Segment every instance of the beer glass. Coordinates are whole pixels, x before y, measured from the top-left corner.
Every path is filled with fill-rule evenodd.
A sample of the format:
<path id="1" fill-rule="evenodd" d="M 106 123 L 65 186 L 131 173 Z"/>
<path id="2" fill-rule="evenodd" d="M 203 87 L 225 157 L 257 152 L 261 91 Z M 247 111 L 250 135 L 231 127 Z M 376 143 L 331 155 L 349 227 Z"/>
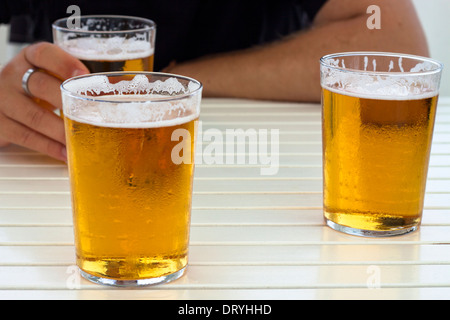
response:
<path id="1" fill-rule="evenodd" d="M 99 15 L 97 16 L 80 16 L 78 22 L 78 26 L 69 18 L 60 19 L 54 22 L 52 26 L 54 43 L 75 57 L 81 60 L 92 73 L 116 71 L 152 71 L 153 69 L 156 26 L 154 22 L 150 20 L 138 17 L 124 16 Z"/>
<path id="2" fill-rule="evenodd" d="M 323 172 L 323 201 L 325 222 L 333 229 L 354 235 L 371 236 L 387 236 L 403 234 L 417 229 L 421 221 L 438 94 L 442 64 L 431 59 L 403 54 L 367 52 L 352 52 L 327 55 L 320 59 L 322 96 Z"/>
<path id="3" fill-rule="evenodd" d="M 73 214 L 77 265 L 85 278 L 97 283 L 119 286 L 139 286 L 166 282 L 178 278 L 184 273 L 188 260 L 188 246 L 194 163 L 195 130 L 200 110 L 202 85 L 194 79 L 162 73 L 128 73 L 120 72 L 93 74 L 72 78 L 64 82 L 61 87 L 63 103 Z"/>

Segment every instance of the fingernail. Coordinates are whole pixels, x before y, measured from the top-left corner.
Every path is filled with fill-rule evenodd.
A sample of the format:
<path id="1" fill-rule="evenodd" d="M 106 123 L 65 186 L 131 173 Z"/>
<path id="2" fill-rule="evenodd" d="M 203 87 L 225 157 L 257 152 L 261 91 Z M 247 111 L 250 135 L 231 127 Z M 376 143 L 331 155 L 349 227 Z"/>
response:
<path id="1" fill-rule="evenodd" d="M 86 74 L 88 73 L 84 70 L 80 69 L 76 69 L 72 74 L 72 77 L 74 77 Z"/>

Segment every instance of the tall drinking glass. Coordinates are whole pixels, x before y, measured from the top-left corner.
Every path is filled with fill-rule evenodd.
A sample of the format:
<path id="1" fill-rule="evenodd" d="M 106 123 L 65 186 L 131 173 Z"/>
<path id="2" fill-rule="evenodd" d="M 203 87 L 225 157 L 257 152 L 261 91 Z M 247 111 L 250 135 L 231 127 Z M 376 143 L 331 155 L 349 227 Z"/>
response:
<path id="1" fill-rule="evenodd" d="M 367 52 L 351 52 L 324 56 L 320 61 L 323 113 L 322 117 L 323 149 L 323 188 L 324 214 L 326 222 L 333 229 L 356 235 L 373 236 L 387 236 L 403 234 L 417 229 L 420 224 L 423 210 L 425 191 L 442 64 L 431 59 L 403 54 Z"/>
<path id="2" fill-rule="evenodd" d="M 101 73 L 77 77 L 65 81 L 61 86 L 65 122 L 72 201 L 77 264 L 85 278 L 98 283 L 120 286 L 138 286 L 165 282 L 178 278 L 184 273 L 188 260 L 188 247 L 194 163 L 194 154 L 196 122 L 199 116 L 202 87 L 197 80 L 174 75 L 158 73 Z"/>
<path id="3" fill-rule="evenodd" d="M 79 27 L 73 27 L 68 23 L 69 18 L 59 19 L 53 23 L 53 39 L 56 44 L 75 57 L 81 60 L 92 73 L 116 71 L 153 71 L 154 54 L 156 31 L 156 26 L 154 22 L 150 20 L 138 17 L 109 15 L 99 15 L 97 16 L 81 16 L 79 19 Z"/>

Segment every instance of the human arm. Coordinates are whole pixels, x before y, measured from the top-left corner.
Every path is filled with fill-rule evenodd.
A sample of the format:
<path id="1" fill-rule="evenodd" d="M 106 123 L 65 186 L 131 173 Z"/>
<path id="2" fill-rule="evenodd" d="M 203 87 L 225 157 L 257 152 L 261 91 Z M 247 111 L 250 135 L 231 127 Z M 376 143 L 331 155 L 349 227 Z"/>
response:
<path id="1" fill-rule="evenodd" d="M 428 50 L 426 40 L 411 0 L 329 0 L 318 13 L 310 29 L 290 36 L 277 42 L 248 49 L 205 57 L 195 60 L 169 66 L 165 71 L 186 75 L 200 80 L 204 86 L 204 96 L 213 96 L 290 101 L 320 101 L 319 70 L 319 57 L 329 53 L 348 51 L 379 51 L 400 52 L 428 56 Z M 381 10 L 381 29 L 368 29 L 366 23 L 369 16 L 366 12 L 367 8 L 375 3 Z"/>

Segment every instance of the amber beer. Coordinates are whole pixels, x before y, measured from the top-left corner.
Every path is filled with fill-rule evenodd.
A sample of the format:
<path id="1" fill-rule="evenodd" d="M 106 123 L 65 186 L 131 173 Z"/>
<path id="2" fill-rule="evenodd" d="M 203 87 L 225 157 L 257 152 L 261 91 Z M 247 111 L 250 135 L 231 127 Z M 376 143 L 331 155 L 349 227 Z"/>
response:
<path id="1" fill-rule="evenodd" d="M 328 81 L 322 81 L 323 127 L 323 140 L 324 216 L 328 225 L 337 230 L 357 235 L 376 236 L 384 236 L 401 234 L 415 230 L 420 224 L 423 211 L 426 182 L 437 102 L 437 88 L 431 87 L 420 89 L 420 75 L 415 77 L 416 83 L 410 88 L 405 87 L 405 81 L 400 81 L 402 72 L 396 73 L 394 80 L 390 79 L 388 71 L 382 76 L 378 74 L 366 81 L 367 69 L 358 77 L 345 75 L 341 78 L 334 68 L 338 62 L 334 61 L 334 66 L 328 70 Z M 348 58 L 343 64 L 349 68 L 353 68 Z M 359 81 L 359 83 L 344 84 L 348 81 Z M 370 59 L 383 60 L 377 55 Z M 403 79 L 409 78 L 406 72 Z M 428 69 L 434 65 L 430 62 Z M 398 87 L 396 81 L 402 83 Z M 395 57 L 390 56 L 392 62 Z"/>
<path id="2" fill-rule="evenodd" d="M 116 84 L 122 92 L 115 91 L 113 96 L 101 94 L 93 98 L 101 101 L 87 101 L 69 97 L 68 94 L 87 92 L 87 86 L 103 91 L 95 83 L 102 87 L 102 81 L 93 81 L 89 76 L 76 78 L 72 82 L 82 82 L 73 87 L 68 83 L 63 90 L 66 134 L 74 220 L 74 227 L 77 263 L 85 277 L 92 281 L 104 284 L 134 286 L 158 283 L 175 279 L 183 274 L 188 262 L 189 231 L 194 167 L 193 161 L 196 121 L 198 117 L 201 87 L 197 82 L 180 77 L 180 81 L 192 81 L 193 85 L 186 85 L 181 93 L 164 98 L 173 87 L 173 83 L 164 86 L 164 81 L 174 80 L 161 75 L 152 77 L 148 89 L 154 81 L 162 81 L 161 91 L 148 95 L 142 84 L 130 83 L 129 89 L 124 90 L 124 81 L 110 79 L 113 84 L 103 81 L 106 87 Z M 172 160 L 172 152 L 180 143 L 184 143 L 183 150 L 192 150 L 192 160 L 180 163 Z M 174 130 L 184 130 L 191 139 L 180 141 L 172 137 Z M 140 88 L 141 94 L 134 93 L 135 88 Z"/>
<path id="3" fill-rule="evenodd" d="M 71 184 L 74 191 L 76 230 L 77 263 L 83 271 L 97 276 L 124 280 L 154 278 L 174 273 L 186 267 L 187 261 L 189 232 L 191 193 L 192 180 L 194 167 L 192 163 L 176 165 L 171 160 L 171 151 L 178 142 L 171 141 L 172 132 L 177 129 L 185 129 L 194 137 L 194 120 L 175 125 L 143 128 L 125 127 L 109 127 L 102 125 L 79 122 L 66 116 L 66 127 L 70 148 L 69 159 L 75 168 L 71 175 Z"/>
<path id="4" fill-rule="evenodd" d="M 358 229 L 380 231 L 396 228 L 411 228 L 419 224 L 422 216 L 425 188 L 436 107 L 437 96 L 412 100 L 383 100 L 360 98 L 323 89 L 324 107 L 323 112 L 324 146 L 324 211 L 326 219 Z"/>
<path id="5" fill-rule="evenodd" d="M 120 60 L 95 60 L 79 59 L 88 68 L 91 73 L 95 73 L 113 71 L 153 71 L 154 58 L 154 54 L 152 52 L 150 55 L 144 56 L 137 58 L 130 58 L 126 59 L 126 56 Z"/>

